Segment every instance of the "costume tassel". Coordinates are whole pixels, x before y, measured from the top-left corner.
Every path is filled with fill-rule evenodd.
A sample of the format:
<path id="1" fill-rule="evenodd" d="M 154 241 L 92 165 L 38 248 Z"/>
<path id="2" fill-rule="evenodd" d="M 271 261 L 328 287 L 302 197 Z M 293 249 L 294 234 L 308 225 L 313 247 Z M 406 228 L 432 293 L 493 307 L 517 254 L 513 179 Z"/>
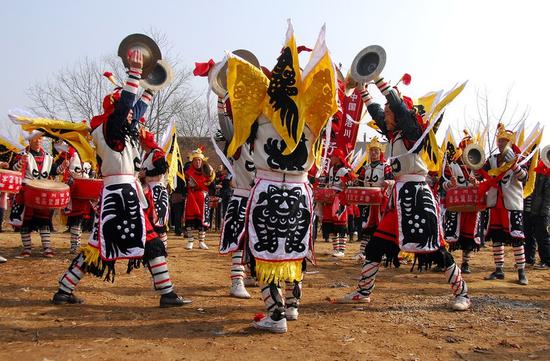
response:
<path id="1" fill-rule="evenodd" d="M 258 281 L 263 284 L 274 282 L 285 281 L 291 282 L 298 281 L 298 282 L 302 280 L 302 260 L 296 261 L 270 262 L 257 259 L 255 268 Z"/>

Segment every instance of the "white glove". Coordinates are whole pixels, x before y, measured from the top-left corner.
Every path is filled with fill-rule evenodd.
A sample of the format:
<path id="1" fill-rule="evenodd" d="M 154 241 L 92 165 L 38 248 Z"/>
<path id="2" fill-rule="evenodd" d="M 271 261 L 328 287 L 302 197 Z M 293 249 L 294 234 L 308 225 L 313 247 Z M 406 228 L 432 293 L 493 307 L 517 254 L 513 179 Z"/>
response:
<path id="1" fill-rule="evenodd" d="M 514 151 L 510 148 L 508 148 L 508 150 L 504 157 L 505 162 L 509 162 L 515 159 L 516 155 Z"/>

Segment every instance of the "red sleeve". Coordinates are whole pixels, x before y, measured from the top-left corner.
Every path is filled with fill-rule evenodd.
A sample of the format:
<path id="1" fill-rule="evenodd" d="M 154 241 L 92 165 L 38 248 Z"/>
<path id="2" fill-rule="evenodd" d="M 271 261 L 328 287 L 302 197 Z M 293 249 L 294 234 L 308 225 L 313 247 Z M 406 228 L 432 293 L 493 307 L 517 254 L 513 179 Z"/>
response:
<path id="1" fill-rule="evenodd" d="M 341 183 L 344 185 L 349 182 L 353 181 L 353 180 L 357 179 L 357 177 L 354 172 L 350 169 L 348 169 L 348 171 L 341 179 Z"/>

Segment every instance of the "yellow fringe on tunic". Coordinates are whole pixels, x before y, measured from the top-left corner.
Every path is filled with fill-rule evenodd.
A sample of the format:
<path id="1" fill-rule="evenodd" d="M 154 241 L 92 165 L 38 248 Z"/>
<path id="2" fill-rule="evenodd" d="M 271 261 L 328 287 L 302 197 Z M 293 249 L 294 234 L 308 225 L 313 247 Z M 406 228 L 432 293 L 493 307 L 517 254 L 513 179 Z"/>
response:
<path id="1" fill-rule="evenodd" d="M 99 251 L 99 249 L 95 248 L 88 244 L 87 246 L 81 247 L 80 252 L 83 254 L 84 258 L 84 263 L 89 266 L 92 266 L 97 268 L 101 268 L 101 259 Z"/>
<path id="2" fill-rule="evenodd" d="M 101 257 L 99 249 L 96 248 L 88 244 L 80 249 L 80 252 L 84 258 L 84 263 L 85 271 L 97 277 L 102 278 L 106 281 L 114 282 L 115 274 L 115 260 L 109 261 L 104 261 Z M 132 268 L 139 268 L 136 264 L 128 265 L 128 274 Z"/>
<path id="3" fill-rule="evenodd" d="M 264 284 L 273 282 L 277 283 L 280 281 L 286 281 L 291 282 L 298 281 L 298 282 L 302 280 L 302 260 L 294 261 L 270 262 L 268 261 L 256 260 L 256 273 L 259 284 Z"/>
<path id="4" fill-rule="evenodd" d="M 414 261 L 414 253 L 407 252 L 403 251 L 402 250 L 399 254 L 399 257 L 404 261 L 406 261 L 406 263 L 409 263 Z"/>

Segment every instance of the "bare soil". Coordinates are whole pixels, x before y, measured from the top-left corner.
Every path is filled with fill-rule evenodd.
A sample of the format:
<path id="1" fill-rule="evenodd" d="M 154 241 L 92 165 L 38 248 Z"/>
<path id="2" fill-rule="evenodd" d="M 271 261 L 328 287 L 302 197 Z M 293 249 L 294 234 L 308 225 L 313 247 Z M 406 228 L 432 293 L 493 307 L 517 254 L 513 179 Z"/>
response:
<path id="1" fill-rule="evenodd" d="M 290 321 L 288 334 L 280 335 L 261 332 L 249 327 L 254 314 L 264 311 L 258 288 L 248 288 L 253 297 L 247 301 L 228 297 L 230 258 L 217 255 L 217 234 L 209 234 L 210 250 L 183 250 L 184 240 L 171 235 L 169 242 L 169 267 L 178 293 L 193 299 L 192 305 L 174 309 L 158 309 L 158 297 L 152 290 L 148 272 L 140 269 L 126 275 L 123 261 L 118 264 L 115 284 L 87 276 L 79 286 L 76 293 L 87 301 L 82 305 L 55 306 L 49 302 L 57 287 L 57 279 L 70 263 L 68 234 L 56 233 L 52 238 L 57 253 L 54 259 L 41 258 L 38 234 L 33 234 L 34 252 L 30 259 L 14 259 L 20 250 L 20 234 L 5 232 L 0 235 L 0 254 L 10 260 L 0 266 L 2 276 L 0 284 L 0 360 L 211 360 L 477 360 L 550 360 L 550 271 L 528 270 L 529 286 L 517 285 L 511 249 L 506 250 L 506 279 L 502 281 L 484 281 L 483 277 L 492 271 L 492 257 L 488 247 L 473 256 L 471 275 L 466 275 L 473 304 L 471 310 L 461 313 L 453 312 L 447 307 L 450 291 L 442 273 L 410 271 L 410 265 L 381 269 L 371 303 L 364 305 L 334 305 L 327 300 L 353 290 L 359 274 L 359 265 L 350 258 L 360 248 L 358 243 L 351 243 L 344 259 L 337 260 L 327 254 L 330 247 L 328 243 L 317 243 L 318 265 L 308 267 L 319 272 L 306 275 L 299 321 Z"/>

